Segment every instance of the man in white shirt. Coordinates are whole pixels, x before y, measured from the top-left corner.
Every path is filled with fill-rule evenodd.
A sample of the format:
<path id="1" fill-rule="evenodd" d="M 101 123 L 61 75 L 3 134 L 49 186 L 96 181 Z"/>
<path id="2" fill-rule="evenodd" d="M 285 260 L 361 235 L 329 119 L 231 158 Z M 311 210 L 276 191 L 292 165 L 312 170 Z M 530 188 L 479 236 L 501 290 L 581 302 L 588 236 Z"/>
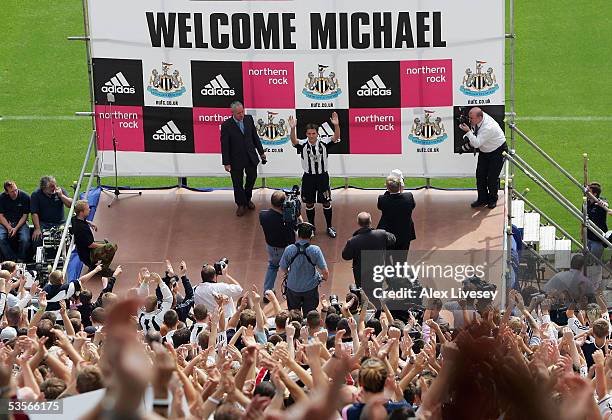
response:
<path id="1" fill-rule="evenodd" d="M 485 113 L 478 107 L 474 107 L 469 112 L 469 119 L 470 125 L 463 123 L 458 126 L 466 133 L 464 137 L 473 148 L 479 149 L 478 161 L 476 171 L 476 176 L 478 195 L 477 200 L 470 204 L 472 208 L 486 206 L 491 209 L 496 207 L 498 196 L 498 180 L 504 161 L 502 154 L 507 148 L 504 132 L 498 123 L 489 115 Z"/>
<path id="2" fill-rule="evenodd" d="M 221 275 L 218 275 L 213 265 L 205 264 L 201 271 L 202 283 L 195 287 L 194 292 L 194 305 L 202 304 L 206 306 L 208 313 L 212 313 L 218 310 L 217 299 L 222 295 L 229 297 L 228 301 L 224 306 L 225 319 L 231 318 L 235 312 L 234 298 L 237 298 L 243 294 L 243 288 L 236 280 L 227 273 L 227 268 L 224 269 Z M 227 279 L 227 282 L 219 282 L 218 278 Z"/>

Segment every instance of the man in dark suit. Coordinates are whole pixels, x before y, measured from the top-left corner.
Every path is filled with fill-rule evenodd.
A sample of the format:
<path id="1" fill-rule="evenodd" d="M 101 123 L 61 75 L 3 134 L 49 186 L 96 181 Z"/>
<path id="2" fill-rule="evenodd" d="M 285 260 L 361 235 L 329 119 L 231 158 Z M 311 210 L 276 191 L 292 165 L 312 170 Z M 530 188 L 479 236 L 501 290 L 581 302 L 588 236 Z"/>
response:
<path id="1" fill-rule="evenodd" d="M 257 177 L 257 166 L 261 160 L 264 165 L 267 159 L 255 127 L 253 117 L 245 114 L 243 103 L 236 101 L 231 103 L 232 116 L 221 125 L 221 136 L 222 162 L 226 171 L 230 173 L 233 185 L 235 201 L 238 207 L 236 213 L 239 217 L 244 215 L 246 211 L 255 209 L 255 205 L 251 200 L 253 187 Z M 246 173 L 246 180 L 243 178 Z"/>
<path id="2" fill-rule="evenodd" d="M 373 229 L 371 226 L 371 215 L 365 211 L 358 214 L 358 224 L 360 228 L 354 232 L 352 237 L 348 240 L 342 253 L 343 260 L 353 260 L 353 273 L 356 286 L 361 288 L 362 258 L 362 251 L 381 251 L 379 257 L 374 254 L 368 256 L 368 265 L 385 264 L 385 257 L 382 251 L 393 248 L 396 239 L 394 235 L 381 229 Z M 371 271 L 366 268 L 366 271 Z"/>
<path id="3" fill-rule="evenodd" d="M 377 229 L 383 229 L 394 234 L 397 239 L 393 248 L 396 252 L 397 257 L 397 251 L 404 251 L 400 254 L 406 255 L 399 259 L 405 261 L 410 246 L 410 242 L 416 238 L 414 226 L 412 219 L 412 212 L 415 207 L 415 201 L 411 192 L 402 192 L 402 182 L 400 178 L 394 175 L 390 175 L 386 180 L 387 191 L 378 197 L 378 208 L 382 213 Z"/>

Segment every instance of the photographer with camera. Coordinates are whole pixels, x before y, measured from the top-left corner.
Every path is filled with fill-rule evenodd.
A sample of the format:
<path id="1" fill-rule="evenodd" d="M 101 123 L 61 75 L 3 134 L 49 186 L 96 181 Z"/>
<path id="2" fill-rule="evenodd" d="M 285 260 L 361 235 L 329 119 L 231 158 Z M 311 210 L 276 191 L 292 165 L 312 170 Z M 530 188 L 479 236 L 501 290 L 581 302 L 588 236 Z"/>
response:
<path id="1" fill-rule="evenodd" d="M 227 258 L 223 258 L 212 265 L 208 264 L 204 264 L 201 270 L 201 277 L 202 281 L 194 290 L 194 305 L 204 304 L 209 312 L 218 311 L 218 301 L 223 301 L 225 318 L 230 319 L 236 311 L 234 302 L 234 298 L 240 297 L 243 292 L 243 287 L 231 276 L 227 273 L 229 260 Z M 227 281 L 220 283 L 219 279 Z"/>
<path id="2" fill-rule="evenodd" d="M 300 223 L 298 227 L 298 241 L 294 244 L 287 246 L 281 258 L 280 265 L 281 272 L 287 276 L 283 286 L 283 293 L 287 297 L 287 310 L 301 309 L 304 316 L 309 312 L 316 309 L 319 303 L 319 294 L 318 287 L 321 282 L 327 280 L 329 273 L 326 262 L 319 246 L 310 244 L 310 240 L 314 235 L 314 226 L 309 223 Z"/>
<path id="3" fill-rule="evenodd" d="M 465 151 L 471 147 L 479 149 L 478 161 L 476 171 L 476 179 L 478 194 L 477 200 L 471 203 L 472 208 L 487 206 L 490 210 L 496 207 L 498 196 L 498 180 L 504 161 L 502 153 L 508 150 L 506 143 L 504 132 L 497 122 L 489 115 L 485 113 L 478 106 L 470 109 L 468 116 L 469 121 L 459 123 L 459 128 L 466 133 L 463 138 L 467 141 L 461 148 Z"/>
<path id="4" fill-rule="evenodd" d="M 281 257 L 286 247 L 295 242 L 295 236 L 294 225 L 286 222 L 283 214 L 287 196 L 284 192 L 279 190 L 274 192 L 271 197 L 272 208 L 260 211 L 259 219 L 264 233 L 269 263 L 264 282 L 264 293 L 269 290 L 274 290 L 275 282 Z M 264 302 L 267 303 L 267 297 L 264 297 Z"/>
<path id="5" fill-rule="evenodd" d="M 328 148 L 340 142 L 340 130 L 338 114 L 333 111 L 330 121 L 334 127 L 334 136 L 319 136 L 319 125 L 310 122 L 306 126 L 306 139 L 298 139 L 296 134 L 297 120 L 291 115 L 288 120 L 291 130 L 291 141 L 300 156 L 304 173 L 302 177 L 302 199 L 305 204 L 308 222 L 315 227 L 315 202 L 322 204 L 327 227 L 327 233 L 332 239 L 337 236 L 336 230 L 332 227 L 332 216 L 331 193 L 328 170 Z"/>

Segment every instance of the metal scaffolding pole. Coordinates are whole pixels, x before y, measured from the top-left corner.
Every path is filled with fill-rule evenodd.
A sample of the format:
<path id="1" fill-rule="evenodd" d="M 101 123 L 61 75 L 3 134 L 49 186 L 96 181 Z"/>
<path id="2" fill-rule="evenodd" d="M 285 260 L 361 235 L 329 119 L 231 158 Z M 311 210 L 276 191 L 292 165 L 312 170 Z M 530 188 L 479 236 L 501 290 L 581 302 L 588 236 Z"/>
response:
<path id="1" fill-rule="evenodd" d="M 513 187 L 514 169 L 512 161 L 506 159 L 505 176 L 505 194 L 507 217 L 505 228 L 506 240 L 505 246 L 506 250 L 505 285 L 509 288 L 513 269 L 512 262 L 512 195 Z M 510 63 L 510 77 L 509 118 L 508 125 L 514 125 L 515 119 L 515 43 L 514 0 L 509 0 L 509 27 L 506 36 L 510 44 L 510 52 L 509 57 Z M 515 134 L 513 130 L 510 130 L 510 149 L 514 150 L 515 144 Z M 506 287 L 504 287 L 502 295 L 502 304 L 505 305 L 506 299 Z"/>

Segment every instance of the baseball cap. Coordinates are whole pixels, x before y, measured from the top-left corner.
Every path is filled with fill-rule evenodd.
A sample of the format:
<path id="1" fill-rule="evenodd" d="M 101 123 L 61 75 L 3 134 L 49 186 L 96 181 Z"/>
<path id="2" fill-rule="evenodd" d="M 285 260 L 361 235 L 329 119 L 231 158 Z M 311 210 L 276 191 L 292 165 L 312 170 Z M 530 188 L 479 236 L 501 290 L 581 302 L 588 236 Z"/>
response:
<path id="1" fill-rule="evenodd" d="M 17 332 L 15 328 L 11 327 L 5 327 L 0 334 L 0 341 L 5 342 L 13 339 L 17 337 Z"/>

